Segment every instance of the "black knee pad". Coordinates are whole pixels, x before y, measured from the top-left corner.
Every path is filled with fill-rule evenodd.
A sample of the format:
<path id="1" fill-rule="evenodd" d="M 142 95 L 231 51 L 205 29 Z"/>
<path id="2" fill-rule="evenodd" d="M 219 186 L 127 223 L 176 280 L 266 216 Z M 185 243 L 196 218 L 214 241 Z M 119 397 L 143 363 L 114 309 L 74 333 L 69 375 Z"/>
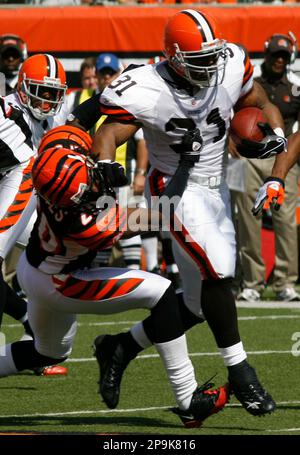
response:
<path id="1" fill-rule="evenodd" d="M 180 315 L 178 300 L 171 284 L 151 312 L 151 321 L 153 325 L 153 342 L 158 343 L 166 342 L 179 337 L 183 335 L 184 331 L 183 326 Z"/>
<path id="2" fill-rule="evenodd" d="M 182 321 L 183 327 L 185 332 L 196 325 L 205 321 L 205 319 L 198 317 L 193 313 L 192 313 L 186 305 L 184 301 L 183 294 L 182 292 L 176 294 L 178 300 L 179 306 L 180 316 Z"/>
<path id="3" fill-rule="evenodd" d="M 231 291 L 232 281 L 233 283 L 233 279 L 232 277 L 228 277 L 226 278 L 214 280 L 203 280 L 202 285 L 202 290 L 204 290 L 214 288 L 222 289 L 226 291 L 227 289 Z"/>
<path id="4" fill-rule="evenodd" d="M 232 290 L 232 278 L 224 278 L 226 279 L 212 280 L 204 280 L 202 286 L 201 304 L 204 315 L 215 337 L 219 348 L 227 347 L 238 343 L 240 339 L 238 328 L 235 300 Z"/>

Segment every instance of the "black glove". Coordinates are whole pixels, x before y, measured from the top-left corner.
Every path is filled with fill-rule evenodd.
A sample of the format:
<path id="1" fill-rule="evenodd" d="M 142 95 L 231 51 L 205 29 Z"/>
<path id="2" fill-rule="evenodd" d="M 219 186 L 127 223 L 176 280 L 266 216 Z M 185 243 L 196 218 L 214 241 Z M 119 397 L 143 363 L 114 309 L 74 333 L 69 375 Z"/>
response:
<path id="1" fill-rule="evenodd" d="M 281 136 L 278 136 L 270 126 L 268 123 L 257 123 L 259 127 L 265 135 L 264 139 L 260 142 L 247 140 L 248 139 L 242 139 L 241 143 L 236 146 L 239 153 L 243 156 L 247 158 L 252 158 L 265 159 L 277 154 L 279 154 L 286 150 L 287 146 L 287 139 Z"/>
<path id="2" fill-rule="evenodd" d="M 177 144 L 172 144 L 172 148 L 176 153 L 180 154 L 180 159 L 179 163 L 187 165 L 189 167 L 193 167 L 195 163 L 199 161 L 200 156 L 200 152 L 202 148 L 203 142 L 199 129 L 197 128 L 191 130 L 187 130 L 183 136 L 181 142 Z"/>
<path id="3" fill-rule="evenodd" d="M 94 169 L 96 170 L 98 166 L 105 180 L 106 184 L 110 187 L 117 187 L 124 186 L 128 184 L 128 180 L 125 174 L 125 170 L 123 166 L 116 162 L 108 162 L 99 160 L 101 161 L 96 162 Z"/>

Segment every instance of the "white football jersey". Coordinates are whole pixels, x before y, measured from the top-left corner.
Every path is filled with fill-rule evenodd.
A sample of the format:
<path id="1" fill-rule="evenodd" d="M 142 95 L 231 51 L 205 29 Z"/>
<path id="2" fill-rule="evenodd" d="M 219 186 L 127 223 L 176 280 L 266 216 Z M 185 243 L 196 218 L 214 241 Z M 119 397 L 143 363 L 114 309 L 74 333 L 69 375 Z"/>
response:
<path id="1" fill-rule="evenodd" d="M 166 62 L 138 67 L 123 73 L 106 88 L 101 97 L 101 106 L 102 112 L 111 115 L 120 120 L 134 120 L 142 124 L 144 135 L 149 152 L 149 159 L 152 166 L 164 173 L 173 175 L 177 167 L 179 156 L 171 147 L 181 142 L 183 134 L 188 130 L 199 128 L 203 139 L 203 145 L 199 161 L 192 170 L 192 175 L 209 176 L 218 176 L 224 174 L 224 168 L 226 161 L 224 150 L 230 122 L 232 108 L 239 98 L 251 90 L 253 83 L 253 69 L 248 56 L 242 48 L 230 43 L 227 48 L 228 58 L 223 83 L 213 88 L 204 88 L 192 93 L 177 85 L 164 79 L 160 70 Z"/>
<path id="2" fill-rule="evenodd" d="M 41 139 L 45 132 L 54 127 L 64 124 L 68 113 L 65 109 L 61 109 L 58 114 L 45 120 L 40 121 L 35 119 L 25 107 L 21 103 L 17 93 L 13 93 L 5 97 L 0 97 L 0 172 L 6 171 L 21 163 L 28 161 L 31 157 L 35 155 Z"/>

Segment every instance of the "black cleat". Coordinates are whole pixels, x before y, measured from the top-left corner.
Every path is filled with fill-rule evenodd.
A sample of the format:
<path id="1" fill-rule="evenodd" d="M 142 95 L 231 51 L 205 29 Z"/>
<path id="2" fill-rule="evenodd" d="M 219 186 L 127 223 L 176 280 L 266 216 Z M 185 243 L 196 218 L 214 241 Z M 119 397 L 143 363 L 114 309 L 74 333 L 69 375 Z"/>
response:
<path id="1" fill-rule="evenodd" d="M 263 388 L 258 379 L 254 368 L 249 365 L 249 364 L 245 361 L 240 364 L 236 370 L 229 373 L 229 385 L 231 390 L 242 405 L 249 413 L 255 416 L 261 416 L 273 412 L 276 408 L 276 404 L 270 394 Z"/>
<path id="2" fill-rule="evenodd" d="M 186 428 L 196 428 L 200 427 L 205 419 L 212 415 L 217 413 L 223 409 L 229 399 L 229 389 L 227 384 L 216 389 L 211 389 L 215 384 L 207 382 L 206 383 L 196 388 L 193 394 L 190 406 L 188 410 L 184 411 L 178 408 L 173 408 L 171 411 L 178 415 Z"/>
<path id="3" fill-rule="evenodd" d="M 123 374 L 127 366 L 132 358 L 127 354 L 126 354 L 122 345 L 120 342 L 124 334 L 118 334 L 116 335 L 99 335 L 94 341 L 94 354 L 99 365 L 100 377 L 98 382 L 99 386 L 99 393 L 102 397 L 104 402 L 109 408 L 113 409 L 117 407 L 119 401 L 120 391 L 120 386 Z"/>

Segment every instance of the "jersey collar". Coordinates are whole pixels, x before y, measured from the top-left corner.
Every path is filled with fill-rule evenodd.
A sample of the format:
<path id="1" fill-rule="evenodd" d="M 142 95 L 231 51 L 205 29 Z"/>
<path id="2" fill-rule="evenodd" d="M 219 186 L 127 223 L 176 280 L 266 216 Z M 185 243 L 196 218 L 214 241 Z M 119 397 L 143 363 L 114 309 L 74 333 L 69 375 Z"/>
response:
<path id="1" fill-rule="evenodd" d="M 169 66 L 168 61 L 164 61 L 157 64 L 156 70 L 160 76 L 166 83 L 170 85 L 174 88 L 180 90 L 186 90 L 189 95 L 193 95 L 199 91 L 199 88 L 190 84 L 187 80 L 180 76 Z"/>

